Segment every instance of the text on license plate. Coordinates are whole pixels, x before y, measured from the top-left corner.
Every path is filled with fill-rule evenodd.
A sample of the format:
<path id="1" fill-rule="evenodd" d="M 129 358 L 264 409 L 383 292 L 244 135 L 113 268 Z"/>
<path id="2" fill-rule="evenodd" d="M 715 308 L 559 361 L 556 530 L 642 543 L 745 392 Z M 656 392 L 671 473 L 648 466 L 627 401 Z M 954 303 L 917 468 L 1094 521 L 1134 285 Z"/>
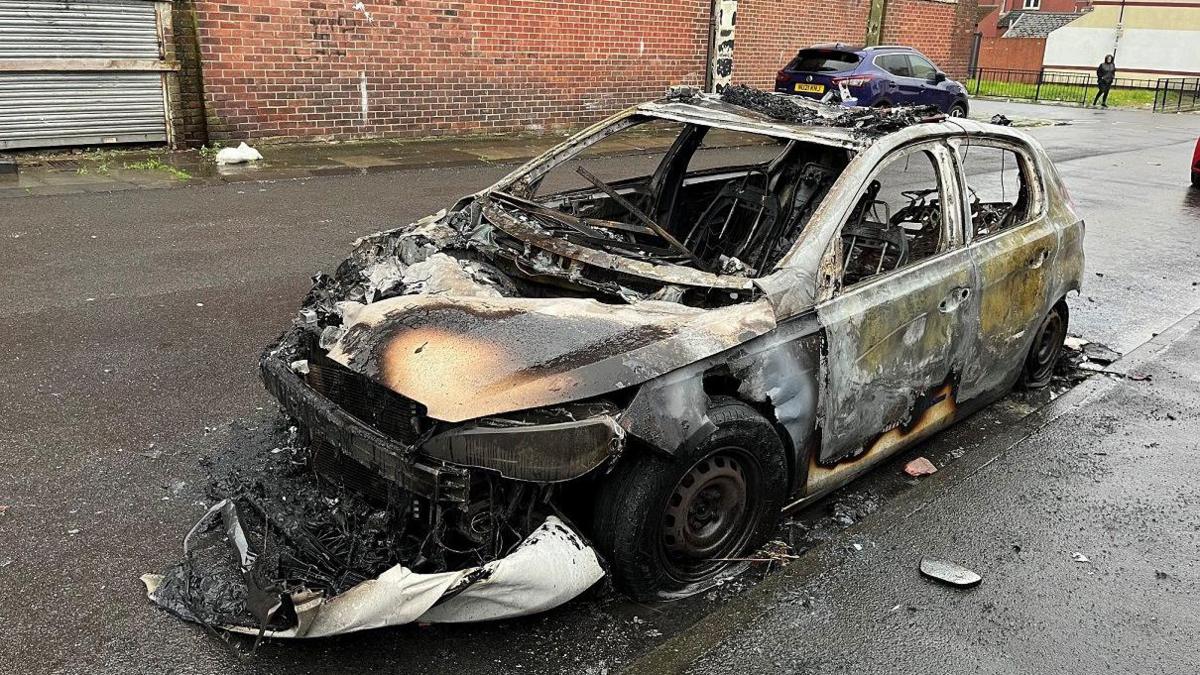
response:
<path id="1" fill-rule="evenodd" d="M 824 85 L 820 84 L 796 83 L 794 86 L 794 91 L 798 92 L 813 93 L 822 93 L 824 90 Z"/>

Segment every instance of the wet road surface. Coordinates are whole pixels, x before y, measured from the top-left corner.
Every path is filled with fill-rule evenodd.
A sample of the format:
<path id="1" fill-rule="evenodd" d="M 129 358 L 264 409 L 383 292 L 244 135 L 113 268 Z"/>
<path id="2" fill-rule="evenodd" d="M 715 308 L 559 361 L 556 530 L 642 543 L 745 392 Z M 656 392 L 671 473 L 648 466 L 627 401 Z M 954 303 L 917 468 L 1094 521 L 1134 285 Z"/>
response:
<path id="1" fill-rule="evenodd" d="M 9 508 L 0 516 L 0 617 L 6 632 L 0 671 L 119 673 L 466 671 L 599 672 L 627 662 L 741 593 L 758 575 L 691 601 L 650 607 L 613 597 L 580 601 L 538 618 L 476 627 L 407 627 L 300 645 L 269 644 L 249 662 L 239 663 L 221 642 L 156 610 L 143 598 L 138 575 L 161 569 L 179 556 L 181 536 L 202 511 L 200 455 L 218 448 L 232 425 L 257 426 L 270 418 L 271 403 L 255 376 L 258 351 L 287 324 L 314 271 L 331 269 L 356 236 L 409 222 L 491 182 L 511 167 L 487 166 L 277 182 L 4 200 L 0 212 L 0 327 L 7 376 L 0 381 L 1 503 Z M 1076 123 L 1031 130 L 1048 146 L 1088 222 L 1088 286 L 1072 304 L 1072 329 L 1126 352 L 1200 306 L 1194 235 L 1200 220 L 1200 196 L 1187 188 L 1187 160 L 1200 129 L 1200 117 L 1003 105 L 1039 117 L 1074 115 Z M 896 477 L 892 465 L 802 515 L 800 531 L 831 536 L 914 487 Z M 987 446 L 1001 429 L 1030 411 L 1021 401 L 1007 401 L 942 435 L 921 451 L 939 464 Z"/>
<path id="2" fill-rule="evenodd" d="M 1196 521 L 1200 488 L 1192 478 L 1200 471 L 1200 313 L 1183 320 L 1157 343 L 1138 350 L 1116 369 L 1137 374 L 1134 380 L 1098 376 L 1008 430 L 1018 438 L 1009 448 L 979 448 L 858 526 L 851 528 L 634 665 L 633 673 L 922 673 L 1195 673 L 1200 666 L 1200 619 L 1193 609 L 1200 603 L 1200 533 Z M 919 576 L 918 563 L 924 557 L 954 561 L 982 575 L 982 584 L 970 589 L 954 588 Z"/>

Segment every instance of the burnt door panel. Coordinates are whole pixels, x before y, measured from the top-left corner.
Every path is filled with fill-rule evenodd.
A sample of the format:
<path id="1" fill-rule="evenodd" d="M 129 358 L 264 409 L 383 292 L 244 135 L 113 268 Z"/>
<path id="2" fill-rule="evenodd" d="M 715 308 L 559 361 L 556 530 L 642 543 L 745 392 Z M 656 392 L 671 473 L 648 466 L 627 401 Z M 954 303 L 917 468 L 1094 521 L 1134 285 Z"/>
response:
<path id="1" fill-rule="evenodd" d="M 891 271 L 855 280 L 817 308 L 826 335 L 821 450 L 809 478 L 809 494 L 840 481 L 846 471 L 857 472 L 900 447 L 951 422 L 958 398 L 957 389 L 966 364 L 976 356 L 978 324 L 978 283 L 970 252 L 962 247 L 961 198 L 949 149 L 939 142 L 899 151 L 883 161 L 866 185 L 837 242 L 844 268 L 849 270 L 858 245 L 852 234 L 883 226 L 883 231 L 938 220 L 936 246 L 909 231 L 906 245 L 912 259 Z M 920 207 L 885 208 L 899 194 L 911 199 L 925 192 L 924 203 L 943 207 L 921 215 Z M 886 216 L 859 217 L 869 200 L 879 203 L 869 210 Z M 910 177 L 911 167 L 926 173 Z M 920 182 L 934 180 L 932 189 Z M 893 167 L 903 168 L 897 177 Z"/>
<path id="2" fill-rule="evenodd" d="M 1011 385 L 1023 364 L 1039 322 L 1057 298 L 1051 298 L 1050 270 L 1056 265 L 1059 248 L 1058 233 L 1046 216 L 1043 185 L 1028 151 L 1016 145 L 997 142 L 983 142 L 973 139 L 968 145 L 966 141 L 955 141 L 956 154 L 972 199 L 969 215 L 970 249 L 980 280 L 980 352 L 969 383 L 972 394 L 997 390 Z"/>

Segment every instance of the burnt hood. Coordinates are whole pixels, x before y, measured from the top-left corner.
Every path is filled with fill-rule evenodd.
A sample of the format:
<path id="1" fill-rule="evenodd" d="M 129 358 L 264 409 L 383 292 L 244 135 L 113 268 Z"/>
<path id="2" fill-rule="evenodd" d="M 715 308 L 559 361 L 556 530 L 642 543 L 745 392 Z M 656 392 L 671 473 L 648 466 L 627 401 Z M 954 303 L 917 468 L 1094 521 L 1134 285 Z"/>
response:
<path id="1" fill-rule="evenodd" d="M 738 345 L 773 329 L 775 315 L 766 299 L 715 309 L 702 309 L 669 302 L 648 300 L 626 305 L 607 304 L 591 299 L 406 295 L 367 304 L 341 303 L 344 330 L 328 352 L 329 358 L 425 406 L 432 418 L 451 422 L 585 399 L 635 385 Z"/>

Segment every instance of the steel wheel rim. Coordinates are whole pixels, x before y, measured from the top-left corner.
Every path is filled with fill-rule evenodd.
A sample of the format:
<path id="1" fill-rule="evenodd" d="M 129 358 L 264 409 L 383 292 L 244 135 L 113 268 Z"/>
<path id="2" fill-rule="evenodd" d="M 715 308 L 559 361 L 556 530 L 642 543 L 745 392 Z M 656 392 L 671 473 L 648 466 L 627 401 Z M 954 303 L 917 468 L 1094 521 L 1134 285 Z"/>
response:
<path id="1" fill-rule="evenodd" d="M 1065 330 L 1062 324 L 1062 319 L 1057 312 L 1052 312 L 1043 323 L 1035 337 L 1035 348 L 1032 355 L 1033 359 L 1032 379 L 1039 380 L 1049 376 L 1054 365 L 1055 360 L 1063 339 L 1062 334 Z"/>
<path id="2" fill-rule="evenodd" d="M 729 564 L 729 559 L 740 555 L 751 538 L 762 507 L 752 497 L 761 491 L 761 470 L 756 459 L 742 448 L 730 446 L 718 449 L 698 461 L 687 471 L 674 488 L 663 511 L 659 554 L 669 574 L 678 581 L 687 583 L 705 580 Z"/>

